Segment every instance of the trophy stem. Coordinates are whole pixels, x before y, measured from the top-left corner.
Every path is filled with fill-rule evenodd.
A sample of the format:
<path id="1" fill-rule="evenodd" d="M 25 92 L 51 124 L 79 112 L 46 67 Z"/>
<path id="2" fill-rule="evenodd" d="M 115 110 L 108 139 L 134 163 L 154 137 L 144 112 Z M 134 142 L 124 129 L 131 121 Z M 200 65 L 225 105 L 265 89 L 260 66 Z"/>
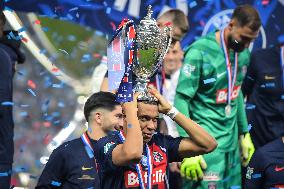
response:
<path id="1" fill-rule="evenodd" d="M 155 97 L 148 93 L 147 88 L 147 84 L 149 81 L 148 79 L 142 78 L 137 78 L 136 81 L 137 82 L 136 85 L 133 90 L 135 92 L 140 92 L 140 95 L 138 97 L 138 101 L 157 101 L 157 99 Z"/>

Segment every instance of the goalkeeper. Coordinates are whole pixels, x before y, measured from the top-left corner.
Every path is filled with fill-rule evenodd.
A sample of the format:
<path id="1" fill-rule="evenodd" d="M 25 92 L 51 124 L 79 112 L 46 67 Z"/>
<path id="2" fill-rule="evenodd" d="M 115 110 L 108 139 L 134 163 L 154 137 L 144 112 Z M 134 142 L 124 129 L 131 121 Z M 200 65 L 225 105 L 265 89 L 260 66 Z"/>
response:
<path id="1" fill-rule="evenodd" d="M 182 163 L 181 168 L 181 174 L 185 177 L 183 185 L 183 189 L 206 189 L 210 188 L 227 189 L 232 187 L 241 185 L 241 168 L 240 164 L 242 159 L 243 166 L 247 164 L 254 151 L 254 148 L 247 130 L 247 122 L 244 107 L 243 97 L 240 89 L 249 61 L 249 52 L 247 48 L 249 45 L 258 35 L 261 24 L 260 18 L 258 12 L 252 7 L 248 5 L 243 5 L 236 8 L 229 23 L 225 29 L 211 33 L 195 42 L 187 49 L 184 64 L 180 73 L 178 85 L 176 90 L 175 105 L 178 110 L 195 121 L 208 131 L 211 135 L 215 137 L 218 143 L 218 148 L 212 153 L 191 158 L 185 158 Z M 185 131 L 178 127 L 181 136 L 185 135 Z M 241 147 L 241 158 L 239 151 L 239 143 Z"/>

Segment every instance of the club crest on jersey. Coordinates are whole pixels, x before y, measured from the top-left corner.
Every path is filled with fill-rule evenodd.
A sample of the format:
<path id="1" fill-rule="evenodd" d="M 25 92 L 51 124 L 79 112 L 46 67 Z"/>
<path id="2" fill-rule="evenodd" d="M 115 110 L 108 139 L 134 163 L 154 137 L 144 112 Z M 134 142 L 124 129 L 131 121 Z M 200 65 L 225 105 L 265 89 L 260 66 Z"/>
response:
<path id="1" fill-rule="evenodd" d="M 110 143 L 106 143 L 104 146 L 104 154 L 106 154 L 110 148 L 110 147 L 116 143 L 112 142 L 108 142 Z"/>
<path id="2" fill-rule="evenodd" d="M 253 171 L 254 173 L 254 168 L 248 167 L 247 168 L 246 177 L 247 179 L 251 179 L 252 177 Z"/>
<path id="3" fill-rule="evenodd" d="M 182 70 L 185 75 L 185 76 L 190 77 L 192 72 L 194 72 L 196 68 L 197 67 L 189 64 L 184 64 L 183 68 L 182 69 Z"/>
<path id="4" fill-rule="evenodd" d="M 161 155 L 159 152 L 154 151 L 153 153 L 153 157 L 155 162 L 160 163 L 163 159 L 162 153 Z"/>
<path id="5" fill-rule="evenodd" d="M 220 104 L 221 103 L 225 103 L 227 102 L 228 90 L 229 89 L 220 89 L 222 90 L 218 90 L 216 94 L 216 103 Z M 231 98 L 232 100 L 238 97 L 238 96 L 241 86 L 235 86 L 231 95 Z"/>

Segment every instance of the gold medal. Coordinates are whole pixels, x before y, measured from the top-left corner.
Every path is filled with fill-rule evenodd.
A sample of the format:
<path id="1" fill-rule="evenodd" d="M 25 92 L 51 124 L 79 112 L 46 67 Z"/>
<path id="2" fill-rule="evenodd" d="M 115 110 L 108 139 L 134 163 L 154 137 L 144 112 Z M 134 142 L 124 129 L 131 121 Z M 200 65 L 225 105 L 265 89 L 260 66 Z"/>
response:
<path id="1" fill-rule="evenodd" d="M 225 108 L 225 114 L 228 118 L 230 116 L 231 112 L 231 107 L 228 103 Z"/>

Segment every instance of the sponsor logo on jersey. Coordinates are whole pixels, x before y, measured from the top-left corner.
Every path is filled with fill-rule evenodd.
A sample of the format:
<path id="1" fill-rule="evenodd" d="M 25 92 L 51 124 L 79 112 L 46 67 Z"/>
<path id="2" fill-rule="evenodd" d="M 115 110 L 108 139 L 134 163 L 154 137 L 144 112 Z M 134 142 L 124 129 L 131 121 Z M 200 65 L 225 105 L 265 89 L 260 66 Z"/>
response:
<path id="1" fill-rule="evenodd" d="M 228 93 L 228 89 L 220 89 L 222 90 L 218 90 L 216 94 L 216 103 L 225 103 L 227 102 L 227 98 L 228 94 L 226 93 Z M 241 86 L 234 86 L 233 93 L 232 91 L 231 98 L 232 100 L 238 97 L 238 96 Z"/>
<path id="2" fill-rule="evenodd" d="M 88 167 L 82 166 L 81 170 L 82 169 L 84 171 L 93 169 L 93 167 Z"/>
<path id="3" fill-rule="evenodd" d="M 184 64 L 183 68 L 182 66 L 182 72 L 186 75 L 184 76 L 190 77 L 192 72 L 194 72 L 196 68 L 197 67 L 189 64 Z"/>
<path id="4" fill-rule="evenodd" d="M 203 181 L 217 181 L 221 180 L 221 179 L 218 172 L 214 172 L 210 171 L 209 172 L 205 172 L 203 177 Z"/>
<path id="5" fill-rule="evenodd" d="M 135 187 L 139 187 L 139 181 L 138 174 L 135 172 L 131 171 L 127 171 L 124 173 L 125 187 L 128 188 Z M 156 168 L 158 169 L 154 169 L 152 175 L 152 185 L 155 185 L 164 184 L 166 173 L 165 169 L 161 168 Z M 143 171 L 142 174 L 143 183 L 147 183 L 147 179 L 148 175 L 147 171 Z"/>

